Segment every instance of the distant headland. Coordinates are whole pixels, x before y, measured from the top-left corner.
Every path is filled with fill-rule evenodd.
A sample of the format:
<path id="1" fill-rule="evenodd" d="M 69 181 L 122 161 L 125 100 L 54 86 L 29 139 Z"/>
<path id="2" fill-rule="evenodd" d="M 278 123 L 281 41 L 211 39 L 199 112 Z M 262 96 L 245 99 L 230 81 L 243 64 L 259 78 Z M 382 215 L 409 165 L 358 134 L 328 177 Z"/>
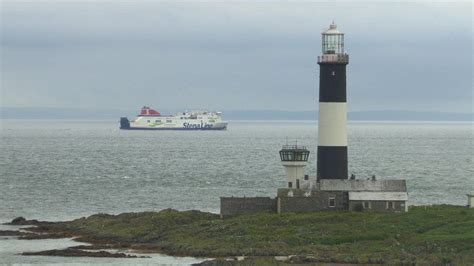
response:
<path id="1" fill-rule="evenodd" d="M 117 120 L 117 116 L 126 113 L 135 114 L 136 110 L 122 110 L 108 109 L 104 110 L 84 109 L 62 108 L 52 108 L 30 107 L 26 108 L 16 107 L 0 107 L 0 118 L 3 119 L 112 119 Z M 368 111 L 348 111 L 348 121 L 474 121 L 474 113 L 468 113 L 439 112 L 417 111 L 394 110 L 372 110 Z M 315 121 L 318 116 L 318 110 L 298 111 L 272 110 L 223 110 L 227 119 L 232 120 L 308 120 Z M 167 113 L 174 113 L 178 110 L 162 110 Z"/>

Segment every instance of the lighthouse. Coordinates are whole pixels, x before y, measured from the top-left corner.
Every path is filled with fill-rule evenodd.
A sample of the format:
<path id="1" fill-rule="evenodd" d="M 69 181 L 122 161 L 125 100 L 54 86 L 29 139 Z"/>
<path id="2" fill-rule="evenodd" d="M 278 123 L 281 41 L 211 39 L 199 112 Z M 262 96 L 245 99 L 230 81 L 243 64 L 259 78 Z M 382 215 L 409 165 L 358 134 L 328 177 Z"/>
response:
<path id="1" fill-rule="evenodd" d="M 344 51 L 344 34 L 337 29 L 337 25 L 333 22 L 326 31 L 322 32 L 322 53 L 318 58 L 318 63 L 320 67 L 319 98 L 318 142 L 317 157 L 317 179 L 348 179 L 347 131 L 346 127 L 347 117 L 346 92 L 346 66 L 349 61 L 349 56 Z"/>
<path id="2" fill-rule="evenodd" d="M 221 217 L 265 211 L 284 213 L 328 211 L 334 210 L 390 212 L 408 212 L 408 197 L 406 180 L 375 179 L 374 175 L 372 179 L 355 179 L 355 175 L 348 179 L 348 159 L 346 123 L 347 119 L 346 94 L 346 66 L 349 61 L 349 57 L 344 51 L 344 35 L 333 22 L 326 31 L 322 32 L 322 54 L 317 58 L 320 66 L 318 139 L 317 158 L 317 178 L 311 178 L 303 173 L 307 164 L 310 151 L 305 147 L 300 145 L 284 145 L 279 153 L 281 162 L 285 169 L 287 182 L 287 187 L 278 188 L 276 197 L 221 197 Z M 472 195 L 468 195 L 469 199 L 474 202 Z"/>
<path id="3" fill-rule="evenodd" d="M 304 177 L 304 168 L 306 167 L 310 151 L 304 146 L 298 145 L 284 145 L 280 151 L 280 157 L 282 164 L 285 168 L 286 176 L 288 184 L 288 188 L 300 188 L 300 183 Z"/>

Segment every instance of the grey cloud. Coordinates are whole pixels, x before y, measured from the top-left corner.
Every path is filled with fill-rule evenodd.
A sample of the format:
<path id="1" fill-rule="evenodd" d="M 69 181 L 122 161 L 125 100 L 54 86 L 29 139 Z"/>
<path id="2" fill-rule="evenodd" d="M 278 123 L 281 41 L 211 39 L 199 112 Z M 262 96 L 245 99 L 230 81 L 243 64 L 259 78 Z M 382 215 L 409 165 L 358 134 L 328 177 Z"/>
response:
<path id="1" fill-rule="evenodd" d="M 221 109 L 262 109 L 311 110 L 316 108 L 318 68 L 315 59 L 320 52 L 320 32 L 334 19 L 346 34 L 346 47 L 351 57 L 348 73 L 349 106 L 354 110 L 389 109 L 468 111 L 472 104 L 472 18 L 470 3 L 377 3 L 373 2 L 343 3 L 261 3 L 239 2 L 234 3 L 110 2 L 7 2 L 3 3 L 1 28 L 2 38 L 2 102 L 2 106 L 79 106 L 85 108 L 102 106 L 135 108 L 145 103 L 166 108 L 211 107 Z"/>

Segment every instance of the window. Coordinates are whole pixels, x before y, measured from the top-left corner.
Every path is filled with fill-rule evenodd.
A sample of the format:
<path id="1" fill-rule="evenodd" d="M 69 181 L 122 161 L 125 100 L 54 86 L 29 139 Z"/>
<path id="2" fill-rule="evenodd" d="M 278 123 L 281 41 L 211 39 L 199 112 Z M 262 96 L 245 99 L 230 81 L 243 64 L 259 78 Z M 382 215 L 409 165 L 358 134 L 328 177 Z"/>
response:
<path id="1" fill-rule="evenodd" d="M 150 123 L 150 120 L 147 120 L 147 123 Z"/>
<path id="2" fill-rule="evenodd" d="M 330 208 L 332 208 L 336 206 L 335 197 L 336 196 L 329 196 L 329 198 L 328 203 Z"/>
<path id="3" fill-rule="evenodd" d="M 391 202 L 387 201 L 386 204 L 386 209 L 395 209 L 396 207 L 396 206 L 395 202 Z"/>
<path id="4" fill-rule="evenodd" d="M 303 153 L 301 152 L 296 152 L 295 155 L 295 160 L 299 161 L 303 161 Z"/>
<path id="5" fill-rule="evenodd" d="M 292 182 L 288 182 L 288 187 L 291 188 L 292 188 Z"/>
<path id="6" fill-rule="evenodd" d="M 166 123 L 172 123 L 172 120 L 166 120 Z"/>
<path id="7" fill-rule="evenodd" d="M 162 121 L 160 120 L 155 120 L 155 123 L 160 123 Z"/>
<path id="8" fill-rule="evenodd" d="M 363 204 L 363 208 L 366 209 L 370 209 L 371 207 L 371 202 L 367 201 L 364 201 Z"/>

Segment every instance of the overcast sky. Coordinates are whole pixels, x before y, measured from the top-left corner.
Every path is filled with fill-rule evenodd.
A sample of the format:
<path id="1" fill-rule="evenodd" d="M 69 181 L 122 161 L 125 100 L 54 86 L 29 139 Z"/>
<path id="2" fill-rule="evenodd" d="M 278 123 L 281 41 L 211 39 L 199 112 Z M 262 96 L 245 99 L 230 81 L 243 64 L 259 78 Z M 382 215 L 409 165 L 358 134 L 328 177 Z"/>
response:
<path id="1" fill-rule="evenodd" d="M 203 108 L 223 110 L 273 109 L 282 110 L 317 110 L 319 65 L 315 61 L 321 50 L 321 32 L 334 20 L 340 30 L 346 33 L 346 50 L 350 55 L 348 70 L 348 102 L 350 111 L 379 110 L 395 110 L 473 112 L 473 85 L 472 6 L 471 2 L 443 3 L 421 2 L 386 3 L 372 2 L 258 2 L 181 2 L 129 1 L 1 1 L 1 107 L 65 107 L 103 109 L 138 109 L 143 105 L 150 105 L 160 109 L 184 109 Z"/>

